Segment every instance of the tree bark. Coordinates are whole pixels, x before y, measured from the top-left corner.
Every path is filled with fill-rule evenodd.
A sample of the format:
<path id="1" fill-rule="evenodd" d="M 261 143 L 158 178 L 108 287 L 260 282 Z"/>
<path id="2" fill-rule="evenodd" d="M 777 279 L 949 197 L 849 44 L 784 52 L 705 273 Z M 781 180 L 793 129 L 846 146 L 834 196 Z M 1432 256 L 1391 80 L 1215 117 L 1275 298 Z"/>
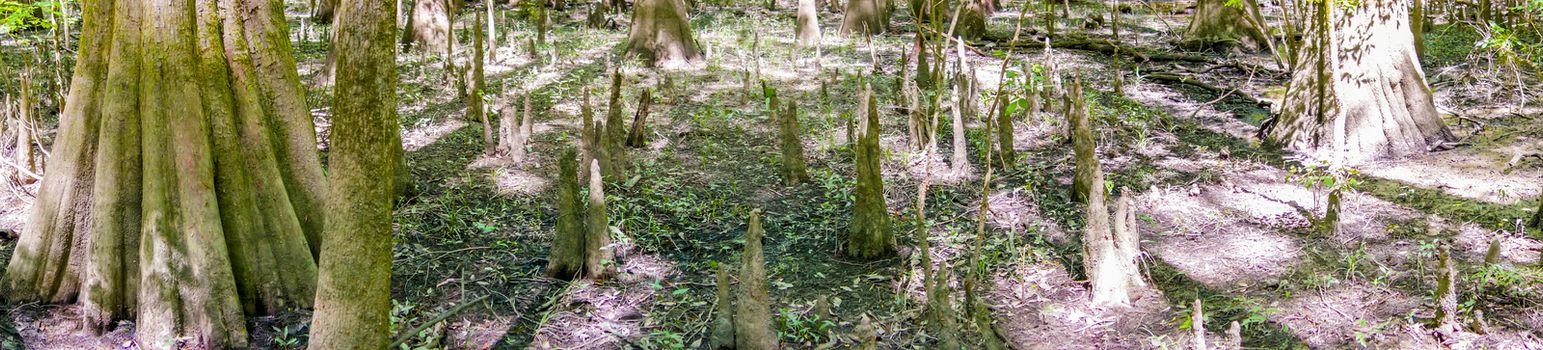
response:
<path id="1" fill-rule="evenodd" d="M 997 95 L 996 130 L 998 138 L 998 146 L 999 152 L 997 156 L 1003 169 L 1011 170 L 1016 160 L 1015 143 L 1015 129 L 1013 117 L 1009 112 L 1008 105 L 1012 102 L 1005 89 L 999 89 Z M 1032 99 L 1032 97 L 1026 97 L 1026 99 Z"/>
<path id="2" fill-rule="evenodd" d="M 647 138 L 645 134 L 645 129 L 650 107 L 652 103 L 652 91 L 649 89 L 645 89 L 639 97 L 638 109 L 635 113 L 631 127 L 626 140 L 627 146 L 641 148 L 647 144 Z"/>
<path id="3" fill-rule="evenodd" d="M 1081 76 L 1077 75 L 1074 79 L 1064 97 L 1070 135 L 1074 150 L 1076 170 L 1073 181 L 1073 198 L 1084 203 L 1091 203 L 1091 192 L 1103 192 L 1103 181 L 1096 154 L 1096 133 L 1092 130 L 1093 126 L 1087 111 L 1082 88 Z"/>
<path id="4" fill-rule="evenodd" d="M 392 208 L 395 189 L 394 178 L 377 176 L 395 171 L 397 163 L 396 148 L 401 139 L 396 110 L 395 32 L 394 3 L 389 1 L 350 0 L 343 4 L 339 13 L 337 42 L 339 71 L 334 95 L 336 112 L 331 137 L 330 167 L 332 190 L 328 210 L 331 215 L 326 223 L 316 300 L 317 304 L 309 347 L 313 349 L 384 349 L 389 341 L 390 284 L 392 264 Z"/>
<path id="5" fill-rule="evenodd" d="M 1329 10 L 1330 3 L 1320 3 L 1316 19 L 1309 31 L 1312 38 L 1304 41 L 1278 117 L 1260 130 L 1269 139 L 1310 157 L 1347 165 L 1423 153 L 1444 144 L 1453 138 L 1436 111 L 1415 51 L 1411 32 L 1406 29 L 1410 4 L 1407 0 L 1372 0 L 1351 8 Z"/>
<path id="6" fill-rule="evenodd" d="M 631 26 L 626 48 L 627 55 L 635 55 L 651 65 L 661 67 L 678 67 L 700 61 L 702 55 L 693 37 L 689 23 L 688 8 L 683 0 L 639 0 L 634 6 Z"/>
<path id="7" fill-rule="evenodd" d="M 1543 195 L 1540 195 L 1538 202 L 1538 206 L 1534 213 L 1533 217 L 1528 225 L 1536 229 L 1543 230 Z"/>
<path id="8" fill-rule="evenodd" d="M 310 20 L 314 23 L 332 23 L 336 11 L 335 10 L 338 5 L 339 0 L 315 0 L 314 4 L 317 5 L 312 10 Z"/>
<path id="9" fill-rule="evenodd" d="M 100 331 L 116 319 L 136 318 L 139 345 L 152 349 L 170 348 L 169 340 L 187 336 L 195 347 L 242 347 L 248 342 L 244 316 L 311 305 L 317 272 L 313 252 L 318 248 L 326 188 L 316 150 L 314 129 L 291 54 L 282 3 L 275 1 L 192 0 L 147 4 L 98 0 L 83 2 L 83 26 L 76 67 L 51 160 L 32 213 L 0 288 L 10 301 L 80 302 L 86 323 Z"/>
<path id="10" fill-rule="evenodd" d="M 779 127 L 779 137 L 781 141 L 782 161 L 782 177 L 787 185 L 796 185 L 810 180 L 806 167 L 803 143 L 800 136 L 802 128 L 798 119 L 797 106 L 789 102 L 781 118 L 777 120 Z"/>

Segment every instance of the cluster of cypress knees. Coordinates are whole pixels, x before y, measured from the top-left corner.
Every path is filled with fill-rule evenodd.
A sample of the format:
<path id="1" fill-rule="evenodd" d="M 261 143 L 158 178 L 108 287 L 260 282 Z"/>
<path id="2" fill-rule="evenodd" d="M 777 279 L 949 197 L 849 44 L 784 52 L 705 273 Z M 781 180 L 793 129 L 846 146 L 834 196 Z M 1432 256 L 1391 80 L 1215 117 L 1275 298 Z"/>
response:
<path id="1" fill-rule="evenodd" d="M 1138 270 L 1139 236 L 1129 194 L 1119 196 L 1111 215 L 1097 152 L 1096 132 L 1086 105 L 1080 73 L 1068 79 L 1047 76 L 1044 83 L 1036 83 L 1025 73 L 1022 93 L 999 90 L 984 122 L 989 143 L 985 149 L 986 169 L 976 243 L 984 241 L 991 165 L 997 161 L 1006 169 L 1014 163 L 1013 119 L 1007 107 L 1009 94 L 1022 94 L 1029 116 L 1044 111 L 1065 115 L 1069 139 L 1075 155 L 1074 197 L 1085 205 L 1086 224 L 1082 249 L 1091 302 L 1096 305 L 1129 305 L 1133 290 L 1147 287 Z M 630 131 L 624 125 L 621 103 L 622 75 L 612 72 L 607 116 L 596 122 L 588 89 L 581 107 L 582 128 L 575 146 L 565 148 L 558 160 L 556 198 L 559 215 L 547 272 L 556 278 L 603 278 L 612 273 L 614 261 L 604 192 L 606 183 L 626 178 L 627 148 L 646 145 L 644 130 L 652 91 L 643 91 Z M 883 188 L 878 104 L 871 83 L 864 82 L 855 115 L 844 118 L 856 172 L 855 201 L 844 252 L 850 257 L 873 260 L 893 256 L 897 251 Z M 764 237 L 759 209 L 751 212 L 736 287 L 730 281 L 727 264 L 717 264 L 717 300 L 711 338 L 713 348 L 770 349 L 780 346 L 773 325 L 761 242 Z M 931 160 L 935 151 L 942 94 L 923 94 L 924 90 L 945 87 L 942 51 L 932 52 L 939 60 L 935 66 L 927 62 L 928 47 L 918 35 L 917 48 L 905 60 L 916 59 L 916 73 L 903 70 L 899 94 L 906 106 L 909 147 Z M 796 105 L 781 102 L 776 91 L 762 82 L 762 92 L 777 130 L 781 151 L 780 177 L 790 186 L 809 181 Z M 923 289 L 928 293 L 922 316 L 944 347 L 957 348 L 959 327 L 949 293 L 950 269 L 946 262 L 935 268 L 928 253 L 922 253 Z M 970 171 L 964 140 L 964 120 L 981 114 L 979 83 L 963 58 L 957 64 L 952 82 L 954 154 L 950 171 L 958 174 Z M 975 294 L 979 271 L 971 271 L 960 279 L 964 286 L 966 319 L 980 332 L 986 349 L 1005 349 L 991 323 L 989 308 Z M 520 158 L 531 131 L 530 100 L 526 96 L 522 118 L 506 112 L 500 143 L 491 151 Z M 1443 252 L 1438 292 L 1440 329 L 1456 331 L 1454 273 L 1448 257 Z M 918 252 L 929 251 L 923 207 L 931 175 L 930 168 L 918 191 L 915 218 Z M 876 349 L 875 328 L 865 314 L 856 330 L 860 349 Z M 1241 344 L 1239 325 L 1233 321 L 1227 332 L 1226 342 L 1235 347 Z M 1203 326 L 1193 328 L 1190 343 L 1204 349 L 1205 331 Z M 1477 313 L 1471 328 L 1478 333 L 1483 329 L 1482 313 Z M 1196 299 L 1192 318 L 1203 320 L 1202 305 Z M 829 305 L 816 306 L 818 317 L 829 317 Z M 580 183 L 588 184 L 587 198 L 581 203 Z M 826 82 L 822 80 L 821 95 L 828 100 Z M 1044 74 L 1056 75 L 1052 62 Z M 1059 106 L 1041 101 L 1062 100 Z M 1493 261 L 1498 246 L 1490 247 Z"/>

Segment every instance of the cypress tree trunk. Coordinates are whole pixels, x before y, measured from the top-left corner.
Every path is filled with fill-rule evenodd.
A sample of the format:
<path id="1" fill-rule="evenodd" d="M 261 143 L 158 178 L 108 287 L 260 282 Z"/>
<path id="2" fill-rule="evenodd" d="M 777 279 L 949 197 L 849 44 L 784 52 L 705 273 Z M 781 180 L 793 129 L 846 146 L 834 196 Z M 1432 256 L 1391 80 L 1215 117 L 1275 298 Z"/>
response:
<path id="1" fill-rule="evenodd" d="M 392 211 L 394 187 L 393 178 L 377 176 L 394 171 L 396 164 L 395 150 L 401 139 L 396 110 L 396 83 L 394 35 L 394 3 L 390 1 L 351 0 L 344 3 L 339 13 L 337 46 L 339 65 L 334 104 L 336 108 L 329 158 L 333 194 L 327 208 L 331 214 L 327 222 L 316 300 L 317 304 L 309 347 L 315 349 L 384 349 L 389 341 L 390 283 L 392 263 Z"/>
<path id="2" fill-rule="evenodd" d="M 471 90 L 468 95 L 467 112 L 467 120 L 475 122 L 480 122 L 483 127 L 483 133 L 484 149 L 490 153 L 496 150 L 497 142 L 492 124 L 488 117 L 484 99 L 485 87 L 484 54 L 482 24 L 484 19 L 481 11 L 475 11 L 474 22 L 472 26 L 472 36 L 469 43 L 472 47 L 471 57 L 467 60 L 471 67 Z"/>
<path id="3" fill-rule="evenodd" d="M 1318 3 L 1317 18 L 1309 29 L 1310 39 L 1305 39 L 1297 61 L 1300 67 L 1294 67 L 1279 116 L 1260 130 L 1262 134 L 1288 148 L 1311 157 L 1348 165 L 1427 152 L 1454 138 L 1438 115 L 1414 49 L 1413 35 L 1408 28 L 1410 0 L 1370 0 L 1350 8 L 1330 9 L 1331 3 Z"/>
<path id="4" fill-rule="evenodd" d="M 796 23 L 796 42 L 800 47 L 818 46 L 821 40 L 821 34 L 818 19 L 818 11 L 814 0 L 798 0 Z"/>
<path id="5" fill-rule="evenodd" d="M 871 85 L 865 85 L 864 93 L 866 106 L 860 107 L 866 109 L 864 126 L 858 141 L 854 146 L 854 158 L 857 174 L 857 187 L 855 193 L 854 214 L 849 228 L 848 253 L 855 257 L 865 259 L 877 259 L 892 255 L 895 251 L 895 238 L 890 231 L 890 219 L 888 215 L 880 163 L 882 155 L 882 150 L 879 144 L 880 130 L 877 105 Z"/>
<path id="6" fill-rule="evenodd" d="M 734 336 L 737 349 L 750 349 L 767 350 L 778 349 L 778 339 L 771 323 L 773 319 L 762 252 L 762 241 L 764 234 L 760 221 L 760 212 L 758 209 L 751 212 L 743 255 L 734 315 Z"/>
<path id="7" fill-rule="evenodd" d="M 335 13 L 335 9 L 338 5 L 338 0 L 315 0 L 314 2 L 315 6 L 312 11 L 310 20 L 314 23 L 331 23 Z"/>
<path id="8" fill-rule="evenodd" d="M 313 253 L 319 245 L 325 184 L 316 152 L 314 129 L 292 57 L 282 4 L 276 1 L 171 1 L 151 6 L 137 2 L 83 1 L 82 43 L 54 149 L 38 198 L 0 288 L 11 301 L 80 302 L 86 322 L 99 330 L 118 319 L 137 319 L 136 335 L 142 348 L 170 348 L 172 339 L 189 336 L 194 347 L 241 347 L 248 342 L 244 316 L 312 305 L 317 270 Z"/>
<path id="9" fill-rule="evenodd" d="M 1539 230 L 1543 230 L 1543 195 L 1540 195 L 1538 202 L 1539 202 L 1538 207 L 1534 212 L 1533 218 L 1531 220 L 1529 226 Z"/>
<path id="10" fill-rule="evenodd" d="M 988 0 L 958 0 L 954 5 L 958 11 L 956 24 L 954 19 L 950 19 L 950 24 L 954 26 L 953 33 L 958 36 L 971 39 L 984 37 L 986 33 L 986 18 L 989 14 L 987 6 L 983 1 Z"/>
<path id="11" fill-rule="evenodd" d="M 844 17 L 839 32 L 846 35 L 856 34 L 865 36 L 878 34 L 888 30 L 888 10 L 881 0 L 848 0 L 843 13 Z"/>
<path id="12" fill-rule="evenodd" d="M 701 59 L 702 55 L 693 37 L 689 24 L 688 8 L 683 0 L 638 0 L 634 7 L 631 27 L 625 51 L 630 55 L 636 55 L 652 66 L 674 67 L 693 63 Z"/>
<path id="13" fill-rule="evenodd" d="M 1257 3 L 1253 0 L 1242 0 L 1235 6 L 1227 6 L 1227 0 L 1199 0 L 1190 23 L 1183 36 L 1189 47 L 1198 48 L 1218 46 L 1225 47 L 1239 46 L 1251 51 L 1265 48 L 1269 43 L 1269 39 L 1263 31 L 1263 18 L 1259 13 Z"/>
<path id="14" fill-rule="evenodd" d="M 409 34 L 413 40 L 422 45 L 422 49 L 426 52 L 446 52 L 451 28 L 451 15 L 452 9 L 447 0 L 416 0 L 410 16 L 409 28 L 404 35 Z M 405 36 L 404 41 L 409 40 Z"/>
<path id="15" fill-rule="evenodd" d="M 32 115 L 33 110 L 29 74 L 24 72 L 17 106 L 16 133 L 13 161 L 20 167 L 22 172 L 34 173 L 38 172 L 33 144 L 33 130 L 34 126 Z M 22 182 L 29 184 L 35 181 L 31 176 L 24 176 Z"/>

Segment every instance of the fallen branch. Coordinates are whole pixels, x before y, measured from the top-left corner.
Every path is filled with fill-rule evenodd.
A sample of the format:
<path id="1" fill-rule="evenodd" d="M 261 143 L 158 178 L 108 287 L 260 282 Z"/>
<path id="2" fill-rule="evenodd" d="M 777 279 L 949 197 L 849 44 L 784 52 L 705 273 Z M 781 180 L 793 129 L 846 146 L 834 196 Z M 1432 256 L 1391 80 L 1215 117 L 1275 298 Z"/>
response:
<path id="1" fill-rule="evenodd" d="M 1231 90 L 1214 86 L 1194 78 L 1193 76 L 1162 72 L 1156 72 L 1142 76 L 1146 79 L 1161 83 L 1172 85 L 1186 85 L 1203 89 L 1218 95 L 1230 94 Z M 1259 106 L 1265 105 L 1258 100 L 1246 94 L 1236 94 L 1237 97 L 1244 99 L 1253 104 Z"/>
<path id="2" fill-rule="evenodd" d="M 471 301 L 463 303 L 441 313 L 430 320 L 412 328 L 398 333 L 393 339 L 387 349 L 393 349 L 397 348 L 411 337 L 419 333 L 435 324 L 442 322 L 460 312 L 474 305 L 480 304 L 483 300 L 487 299 L 487 296 L 483 296 Z"/>
<path id="3" fill-rule="evenodd" d="M 1049 46 L 1058 49 L 1068 49 L 1090 51 L 1110 55 L 1118 53 L 1123 56 L 1132 56 L 1133 61 L 1141 63 L 1164 61 L 1170 61 L 1204 63 L 1211 63 L 1212 60 L 1204 56 L 1163 52 L 1145 53 L 1133 46 L 1116 43 L 1109 40 L 1092 40 L 1081 38 L 1067 38 L 1058 40 L 1051 38 Z M 1011 48 L 1035 48 L 1042 49 L 1046 47 L 1046 43 L 1033 40 L 1022 40 L 999 43 L 998 47 Z"/>

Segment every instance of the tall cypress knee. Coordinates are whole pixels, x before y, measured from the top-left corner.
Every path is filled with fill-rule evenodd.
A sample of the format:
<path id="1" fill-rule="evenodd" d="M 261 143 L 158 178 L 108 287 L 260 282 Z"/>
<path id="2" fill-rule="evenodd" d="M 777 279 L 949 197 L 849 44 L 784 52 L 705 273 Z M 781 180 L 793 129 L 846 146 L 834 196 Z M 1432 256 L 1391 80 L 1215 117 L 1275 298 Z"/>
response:
<path id="1" fill-rule="evenodd" d="M 1102 175 L 1099 171 L 1096 150 L 1096 140 L 1090 118 L 1086 109 L 1086 103 L 1082 90 L 1081 76 L 1077 75 L 1069 86 L 1064 98 L 1066 117 L 1069 123 L 1070 137 L 1073 144 L 1076 169 L 1073 185 L 1073 197 L 1079 201 L 1090 204 L 1090 192 L 1097 191 L 1103 192 Z M 1099 198 L 1104 197 L 1100 193 Z"/>
<path id="2" fill-rule="evenodd" d="M 587 209 L 585 247 L 586 252 L 585 269 L 587 276 L 597 278 L 607 276 L 612 262 L 610 243 L 609 221 L 606 207 L 603 180 L 598 161 L 590 168 L 588 203 Z"/>
<path id="3" fill-rule="evenodd" d="M 753 210 L 750 215 L 742 261 L 734 317 L 734 336 L 737 349 L 778 349 L 778 340 L 772 325 L 772 318 L 762 245 L 764 230 L 762 229 L 759 210 Z"/>
<path id="4" fill-rule="evenodd" d="M 734 349 L 736 345 L 735 334 L 734 311 L 735 309 L 733 295 L 730 291 L 731 287 L 726 265 L 718 262 L 717 266 L 716 293 L 717 299 L 715 307 L 711 336 L 709 345 L 709 349 Z"/>
<path id="5" fill-rule="evenodd" d="M 557 185 L 555 191 L 558 214 L 555 233 L 546 271 L 549 276 L 560 278 L 570 278 L 581 273 L 587 257 L 585 244 L 587 232 L 583 223 L 584 210 L 580 207 L 577 158 L 577 151 L 573 148 L 566 148 L 559 159 L 559 169 L 556 175 Z"/>
<path id="6" fill-rule="evenodd" d="M 892 255 L 895 251 L 895 238 L 890 231 L 890 219 L 888 215 L 880 163 L 883 156 L 879 142 L 880 130 L 876 100 L 873 96 L 871 84 L 865 87 L 866 101 L 862 107 L 866 112 L 866 121 L 858 141 L 854 146 L 854 159 L 857 172 L 857 187 L 855 193 L 854 213 L 849 228 L 847 250 L 852 256 L 865 259 L 877 259 Z"/>
<path id="7" fill-rule="evenodd" d="M 609 161 L 605 163 L 607 168 L 602 168 L 607 179 L 612 182 L 625 180 L 625 171 L 628 164 L 626 145 L 627 132 L 624 122 L 624 113 L 621 98 L 621 91 L 622 77 L 619 68 L 612 73 L 611 86 L 607 115 L 601 143 Z"/>

